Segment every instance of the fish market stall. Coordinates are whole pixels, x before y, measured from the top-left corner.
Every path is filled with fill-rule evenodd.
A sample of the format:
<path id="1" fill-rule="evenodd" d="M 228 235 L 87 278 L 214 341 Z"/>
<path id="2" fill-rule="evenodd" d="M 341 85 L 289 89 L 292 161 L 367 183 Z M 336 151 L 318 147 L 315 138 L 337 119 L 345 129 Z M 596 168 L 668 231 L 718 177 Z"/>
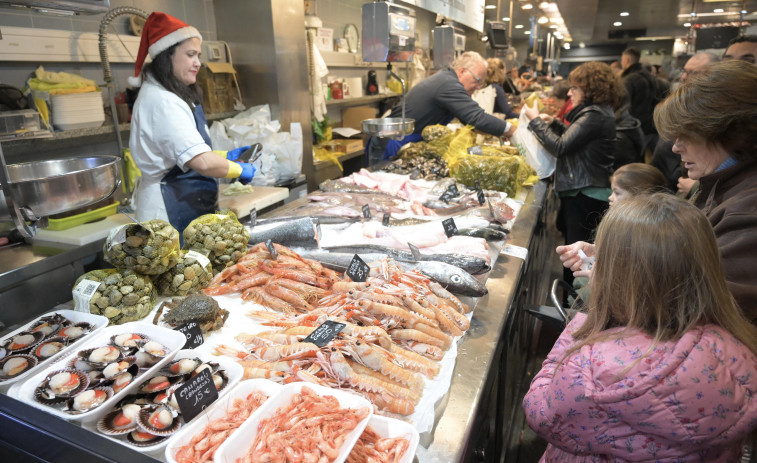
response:
<path id="1" fill-rule="evenodd" d="M 338 254 L 364 254 L 364 250 L 342 246 L 361 246 L 360 240 L 350 243 L 347 237 L 371 235 L 373 247 L 368 250 L 385 252 L 387 244 L 397 264 L 394 275 L 412 275 L 404 272 L 420 272 L 419 282 L 442 281 L 461 296 L 459 300 L 474 310 L 445 328 L 455 333 L 457 323 L 464 327 L 461 338 L 450 344 L 438 365 L 439 372 L 433 380 L 427 380 L 414 412 L 397 401 L 373 403 L 382 409 L 393 409 L 392 416 L 404 415 L 418 433 L 416 454 L 418 461 L 464 461 L 491 460 L 493 455 L 502 455 L 507 444 L 511 415 L 517 405 L 517 390 L 527 357 L 531 326 L 520 305 L 544 294 L 539 281 L 552 245 L 543 246 L 543 225 L 549 195 L 546 182 L 522 190 L 517 201 L 479 190 L 483 197 L 467 208 L 487 215 L 504 214 L 512 206 L 518 209 L 515 221 L 503 219 L 502 231 L 489 228 L 490 245 L 484 244 L 484 255 L 472 247 L 467 259 L 457 258 L 457 247 L 481 243 L 479 216 L 452 215 L 469 236 L 446 235 L 436 212 L 424 211 L 435 223 L 410 223 L 400 210 L 392 210 L 384 217 L 373 201 L 360 205 L 358 194 L 349 198 L 362 214 L 383 220 L 328 223 L 328 207 L 351 207 L 327 205 L 296 220 L 288 220 L 275 227 L 277 218 L 288 216 L 314 203 L 319 193 L 297 200 L 262 217 L 249 230 L 252 242 L 262 242 L 241 259 L 261 259 L 253 267 L 266 269 L 275 250 L 287 257 L 291 251 L 272 243 L 284 241 L 304 257 L 317 258 L 318 243 Z M 0 395 L 0 423 L 13 440 L 13 447 L 50 458 L 50 451 L 35 448 L 29 436 L 53 435 L 55 451 L 80 458 L 134 461 L 164 460 L 170 456 L 157 449 L 148 451 L 116 441 L 94 431 L 99 422 L 71 423 L 40 411 L 34 406 Z M 222 309 L 211 309 L 205 343 L 192 351 L 203 360 L 220 348 L 227 361 L 240 349 L 240 336 L 255 336 L 264 329 L 260 317 L 275 323 L 288 323 L 279 313 L 259 311 L 251 301 L 272 303 L 254 286 L 226 293 L 223 270 L 206 290 Z M 164 308 L 165 297 L 138 323 L 159 325 L 135 331 L 160 338 L 159 328 L 170 328 L 195 319 L 196 313 L 183 314 Z M 183 264 L 194 273 L 220 264 L 223 269 L 224 254 L 215 254 L 204 266 L 182 253 Z M 432 257 L 463 265 L 485 261 L 485 267 L 469 267 L 475 277 L 450 270 Z M 479 193 L 461 191 L 462 199 L 439 205 L 426 198 L 425 204 L 455 214 L 447 208 L 459 206 Z M 175 292 L 183 287 L 177 273 L 163 285 Z M 331 363 L 313 362 L 313 368 L 293 374 L 306 375 L 334 362 L 333 352 Z M 420 195 L 411 184 L 396 184 L 403 194 Z M 386 195 L 376 200 L 386 202 L 385 207 L 399 207 L 400 201 Z M 351 291 L 348 299 L 356 308 L 365 304 Z M 171 375 L 164 380 L 150 380 L 149 385 L 172 384 Z M 319 279 L 337 274 L 331 270 L 318 269 Z M 246 374 L 252 374 L 252 364 L 241 362 Z M 410 330 L 394 326 L 393 336 Z M 230 374 L 218 378 L 218 386 L 229 380 Z M 271 271 L 278 278 L 286 278 L 272 266 Z M 377 265 L 371 271 L 384 272 L 388 270 Z M 311 216 L 324 216 L 324 221 L 314 221 Z M 350 265 L 334 260 L 327 265 Z M 172 438 L 162 441 L 172 449 Z M 33 388 L 25 387 L 26 394 L 34 394 Z M 422 227 L 440 227 L 436 232 Z M 350 193 L 338 192 L 345 200 Z M 484 206 L 487 197 L 493 208 Z M 271 248 L 261 244 L 270 239 Z M 397 226 L 393 235 L 390 223 Z M 43 372 L 33 377 L 45 378 Z"/>

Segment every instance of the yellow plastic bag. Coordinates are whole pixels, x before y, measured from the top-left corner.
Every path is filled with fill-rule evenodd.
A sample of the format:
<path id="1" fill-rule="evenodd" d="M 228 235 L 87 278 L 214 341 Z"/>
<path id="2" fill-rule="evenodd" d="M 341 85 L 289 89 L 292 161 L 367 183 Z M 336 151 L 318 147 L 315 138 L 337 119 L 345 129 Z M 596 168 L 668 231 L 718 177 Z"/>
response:
<path id="1" fill-rule="evenodd" d="M 235 214 L 230 211 L 222 211 L 216 214 L 205 214 L 192 221 L 183 232 L 184 242 L 184 249 L 190 249 L 203 250 L 207 251 L 215 273 L 222 271 L 226 267 L 235 263 L 247 252 L 250 233 L 248 229 L 239 222 Z"/>
<path id="2" fill-rule="evenodd" d="M 93 314 L 106 316 L 111 325 L 140 320 L 151 312 L 156 302 L 157 293 L 149 277 L 144 275 L 140 275 L 131 270 L 123 269 L 106 269 L 90 271 L 78 278 L 74 285 L 73 297 L 76 310 L 83 310 Z M 84 288 L 76 289 L 84 281 Z M 86 307 L 80 307 L 81 303 Z"/>
<path id="3" fill-rule="evenodd" d="M 122 179 L 124 183 L 123 189 L 125 194 L 127 193 L 126 189 L 126 185 L 128 181 L 128 191 L 134 191 L 137 178 L 141 176 L 141 170 L 137 166 L 128 148 L 124 148 L 123 153 L 125 169 L 125 172 L 122 172 Z"/>

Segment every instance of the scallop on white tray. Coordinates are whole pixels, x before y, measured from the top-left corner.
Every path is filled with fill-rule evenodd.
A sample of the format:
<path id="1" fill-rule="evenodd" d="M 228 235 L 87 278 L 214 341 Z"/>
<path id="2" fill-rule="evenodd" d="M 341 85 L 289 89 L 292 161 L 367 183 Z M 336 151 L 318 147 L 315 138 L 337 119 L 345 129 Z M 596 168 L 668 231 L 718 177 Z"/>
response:
<path id="1" fill-rule="evenodd" d="M 50 317 L 58 313 L 74 324 L 85 322 L 92 326 L 92 330 L 88 333 L 62 349 L 55 355 L 45 360 L 38 362 L 36 366 L 17 376 L 4 380 L 0 379 L 0 390 L 6 390 L 14 383 L 31 375 L 32 373 L 40 371 L 45 366 L 55 361 L 65 355 L 73 349 L 77 348 L 94 334 L 105 328 L 108 324 L 108 319 L 103 316 L 71 310 L 55 310 L 40 316 L 16 330 L 3 337 L 0 342 L 10 338 L 22 332 L 27 330 L 44 317 Z M 45 339 L 52 339 L 56 334 L 52 334 Z"/>
<path id="2" fill-rule="evenodd" d="M 68 355 L 62 358 L 23 382 L 18 382 L 9 389 L 8 395 L 57 416 L 69 421 L 88 422 L 96 421 L 108 410 L 125 396 L 131 393 L 144 379 L 152 376 L 174 357 L 183 346 L 186 341 L 185 335 L 180 332 L 142 322 L 131 322 L 120 325 L 110 326 L 91 336 Z M 72 414 L 38 402 L 34 397 L 37 386 L 52 372 L 67 368 L 68 361 L 76 356 L 79 351 L 109 345 L 112 336 L 127 333 L 138 333 L 144 335 L 168 349 L 168 354 L 148 369 L 140 372 L 132 382 L 95 409 L 79 414 Z"/>
<path id="3" fill-rule="evenodd" d="M 371 403 L 363 397 L 344 391 L 304 382 L 286 384 L 275 397 L 271 398 L 253 415 L 240 426 L 236 432 L 221 445 L 215 454 L 214 463 L 235 463 L 238 458 L 243 458 L 249 453 L 257 434 L 257 429 L 261 420 L 273 416 L 278 409 L 291 403 L 292 397 L 300 392 L 303 387 L 309 387 L 317 394 L 323 396 L 334 396 L 339 402 L 341 408 L 355 409 L 368 408 L 368 413 L 347 436 L 342 445 L 339 454 L 333 463 L 343 463 L 366 426 L 372 415 L 373 407 Z"/>
<path id="4" fill-rule="evenodd" d="M 243 375 L 243 368 L 239 363 L 230 358 L 224 357 L 213 357 L 206 355 L 202 355 L 190 349 L 181 350 L 173 357 L 172 361 L 183 359 L 199 358 L 203 362 L 214 362 L 219 364 L 221 369 L 225 371 L 228 379 L 228 383 L 219 393 L 219 397 L 216 402 L 209 407 L 194 418 L 191 423 L 194 423 L 207 413 L 213 405 L 218 402 L 230 392 L 241 379 Z M 176 434 L 160 441 L 154 445 L 138 447 L 131 444 L 126 438 L 126 434 L 119 436 L 110 436 L 97 431 L 97 422 L 90 422 L 83 425 L 84 428 L 108 439 L 142 453 L 153 455 L 162 455 L 167 444 Z M 111 411 L 117 404 L 105 409 L 101 415 L 104 416 Z M 138 384 L 142 385 L 154 375 L 150 377 L 142 377 Z M 182 431 L 188 424 L 184 423 L 177 433 Z M 137 393 L 137 390 L 131 393 Z"/>
<path id="5" fill-rule="evenodd" d="M 379 435 L 383 438 L 404 438 L 408 440 L 409 444 L 399 463 L 410 463 L 413 461 L 417 447 L 419 443 L 419 433 L 412 425 L 406 422 L 396 419 L 374 414 L 369 421 L 366 429 L 370 427 Z"/>
<path id="6" fill-rule="evenodd" d="M 237 398 L 243 399 L 253 392 L 258 391 L 265 393 L 270 398 L 274 396 L 282 389 L 281 385 L 265 379 L 251 379 L 240 382 L 228 393 L 213 404 L 203 413 L 184 426 L 173 436 L 169 439 L 165 451 L 165 460 L 169 463 L 177 463 L 175 457 L 179 449 L 189 443 L 195 435 L 201 432 L 211 423 L 224 418 Z M 256 415 L 254 411 L 248 419 Z M 234 435 L 235 430 L 227 439 Z"/>

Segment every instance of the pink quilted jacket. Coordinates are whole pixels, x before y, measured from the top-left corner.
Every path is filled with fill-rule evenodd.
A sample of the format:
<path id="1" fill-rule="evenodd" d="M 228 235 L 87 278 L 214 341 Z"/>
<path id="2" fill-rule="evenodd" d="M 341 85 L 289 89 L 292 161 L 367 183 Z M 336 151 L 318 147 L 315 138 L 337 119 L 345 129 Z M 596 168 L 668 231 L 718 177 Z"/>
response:
<path id="1" fill-rule="evenodd" d="M 714 325 L 707 325 L 690 331 L 679 340 L 659 344 L 650 351 L 651 337 L 637 330 L 618 340 L 603 341 L 583 347 L 558 366 L 568 348 L 576 343 L 571 335 L 584 323 L 585 315 L 579 314 L 560 336 L 522 402 L 530 427 L 550 443 L 541 462 L 734 462 L 739 460 L 743 444 L 749 433 L 757 427 L 757 357 L 724 329 Z M 630 370 L 623 372 L 631 364 Z"/>

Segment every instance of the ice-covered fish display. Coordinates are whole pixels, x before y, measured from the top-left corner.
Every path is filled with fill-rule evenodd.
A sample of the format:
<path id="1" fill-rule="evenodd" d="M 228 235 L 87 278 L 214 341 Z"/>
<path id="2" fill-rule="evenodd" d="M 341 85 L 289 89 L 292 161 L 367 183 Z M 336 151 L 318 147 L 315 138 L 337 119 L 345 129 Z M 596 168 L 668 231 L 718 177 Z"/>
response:
<path id="1" fill-rule="evenodd" d="M 262 223 L 257 223 L 252 227 L 250 227 L 250 236 L 249 243 L 252 245 L 270 240 L 288 246 L 317 247 L 320 237 L 320 225 L 318 219 L 314 219 L 310 217 L 301 217 L 289 221 Z"/>
<path id="2" fill-rule="evenodd" d="M 446 253 L 448 254 L 435 254 L 421 253 L 420 257 L 420 261 L 437 261 L 446 263 L 453 265 L 462 269 L 473 275 L 481 274 L 491 269 L 489 261 L 481 257 L 464 254 Z M 340 246 L 335 246 L 327 248 L 330 252 L 334 252 L 354 254 L 367 254 L 376 253 L 389 256 L 400 262 L 418 262 L 410 251 L 395 249 L 377 245 L 363 244 L 364 245 Z"/>

